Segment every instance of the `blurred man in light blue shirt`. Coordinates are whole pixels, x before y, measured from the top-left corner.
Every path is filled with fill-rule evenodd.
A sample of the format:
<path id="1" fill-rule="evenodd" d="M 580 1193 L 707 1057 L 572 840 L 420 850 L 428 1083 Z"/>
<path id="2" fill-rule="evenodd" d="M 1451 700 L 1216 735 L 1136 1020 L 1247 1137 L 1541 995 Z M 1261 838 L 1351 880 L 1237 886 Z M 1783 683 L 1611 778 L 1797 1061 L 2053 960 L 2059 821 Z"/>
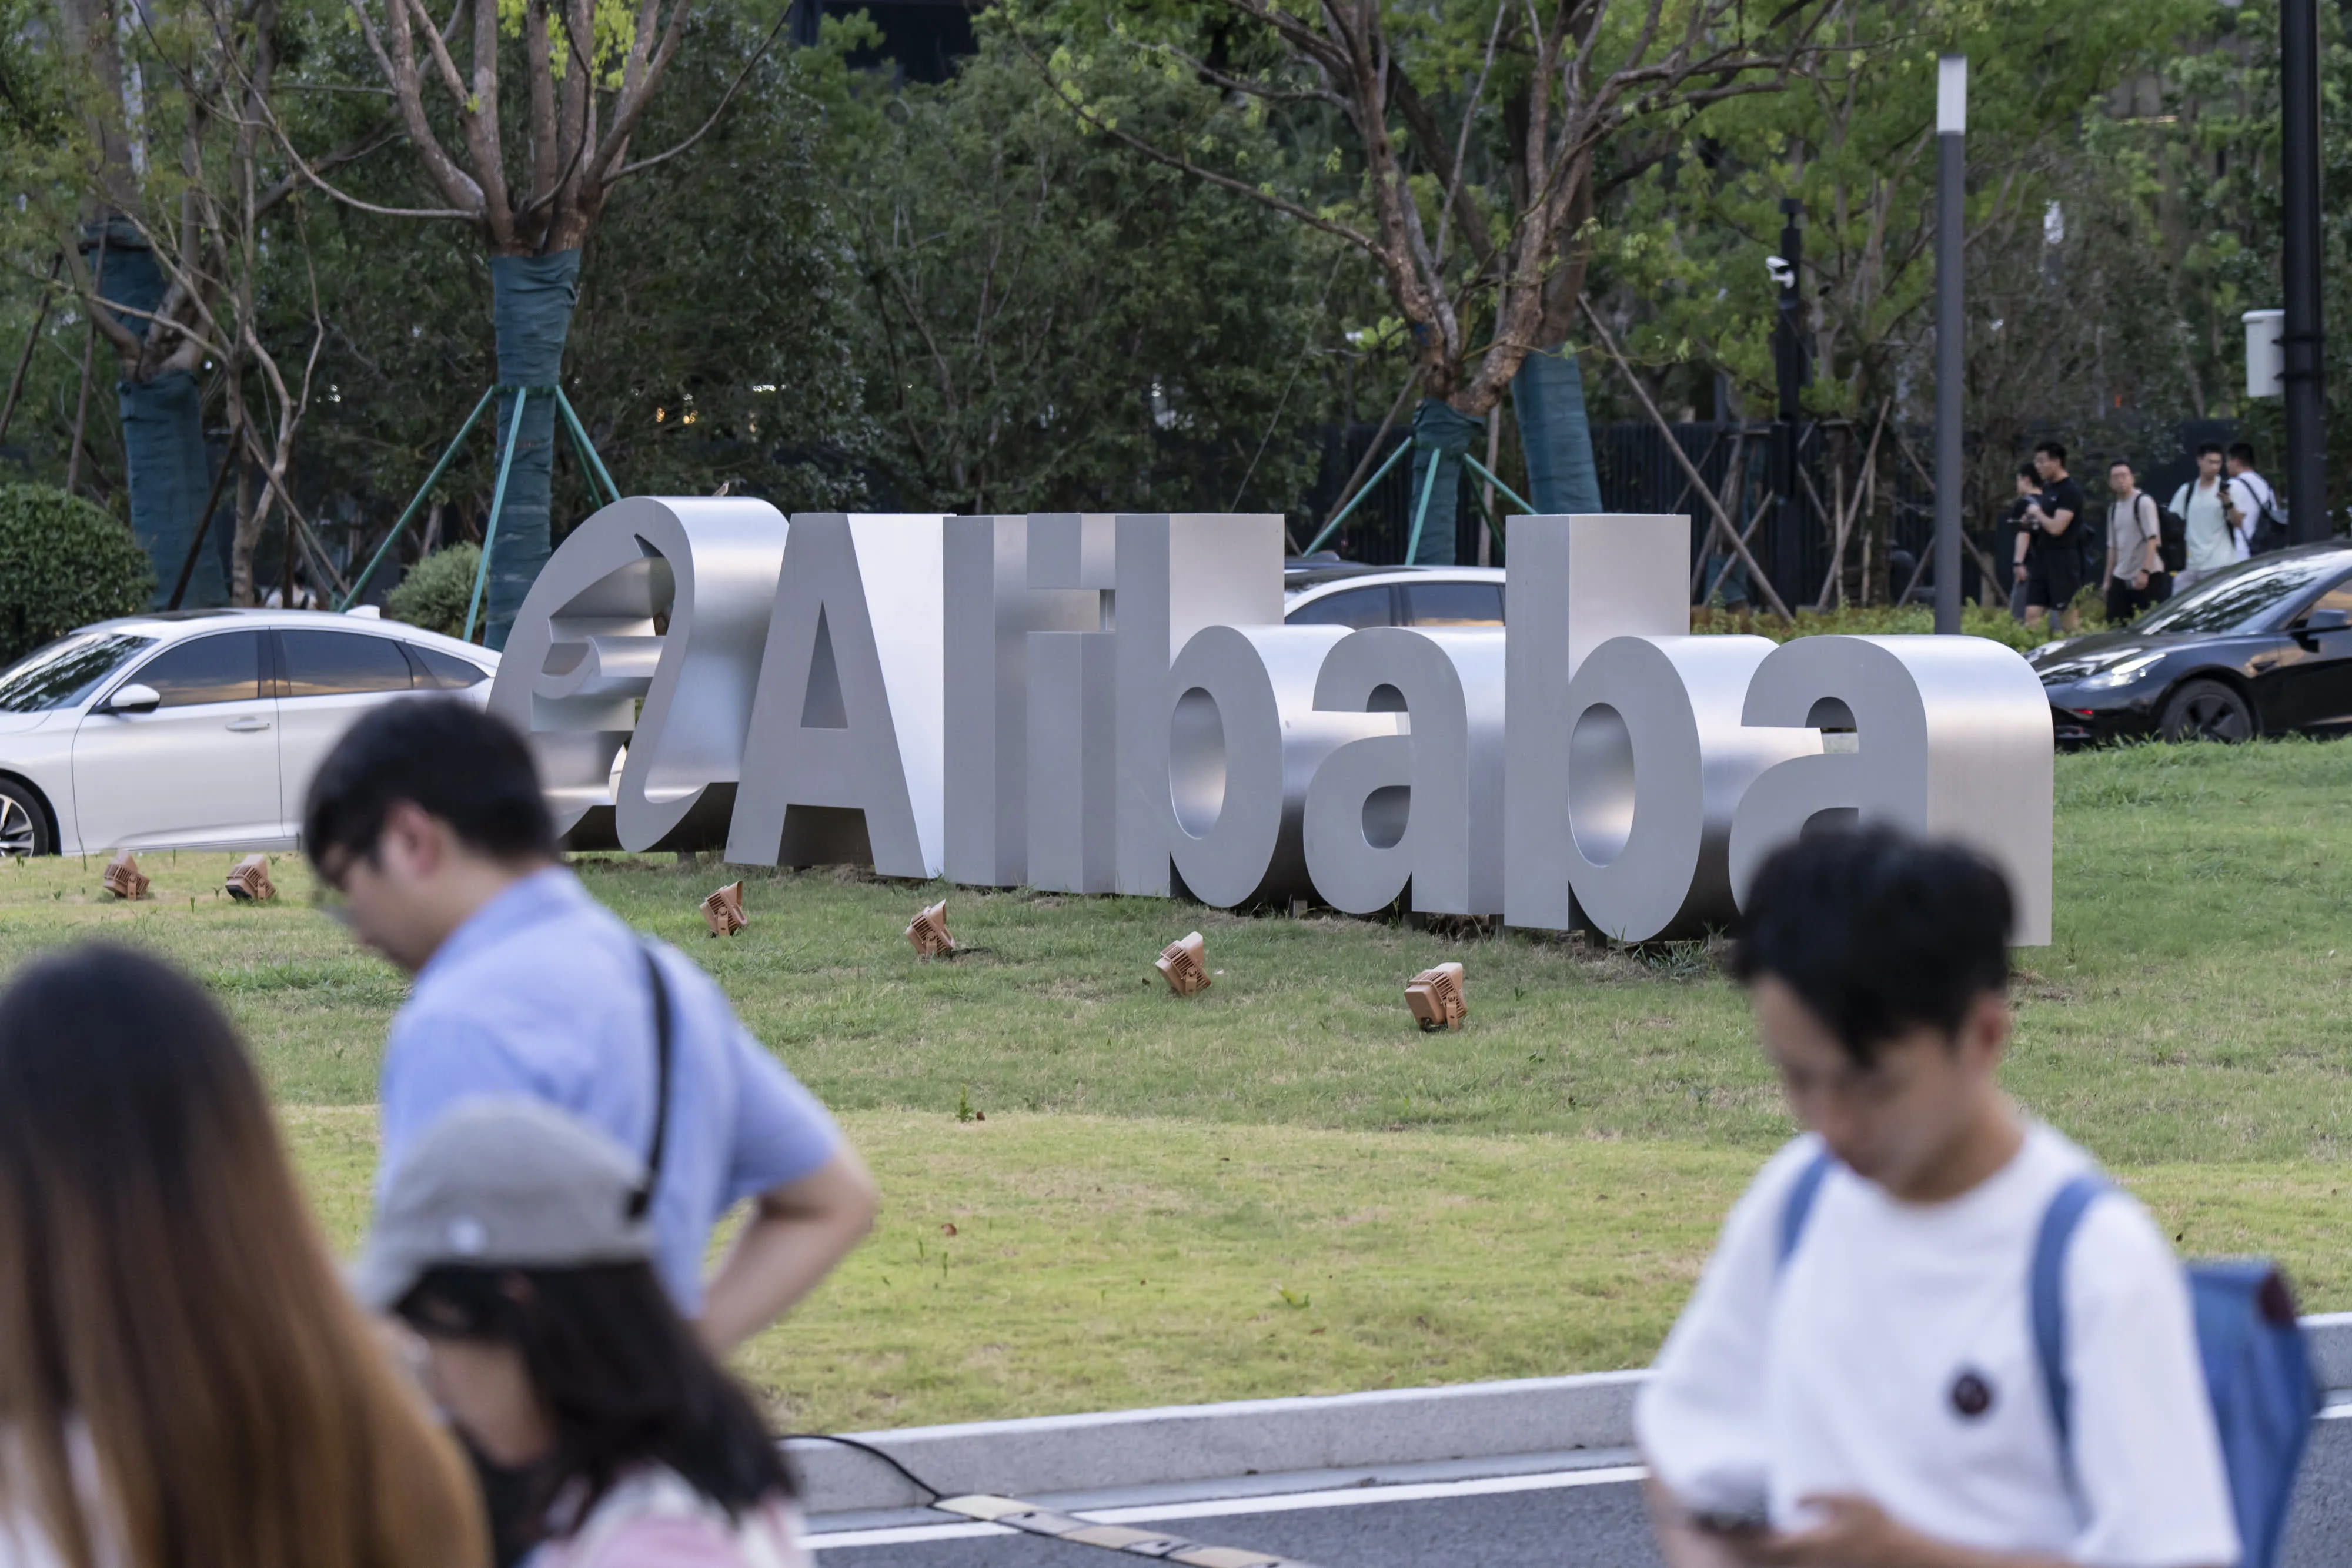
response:
<path id="1" fill-rule="evenodd" d="M 681 1308 L 722 1354 L 768 1324 L 813 1288 L 868 1229 L 878 1203 L 871 1178 L 820 1105 L 735 1019 L 724 997 L 699 967 L 671 948 L 644 941 L 591 896 L 562 863 L 529 748 L 505 723 L 453 699 L 431 698 L 383 706 L 352 727 L 317 773 L 307 806 L 304 843 L 320 877 L 342 895 L 356 936 L 416 977 L 413 994 L 392 1025 L 382 1075 L 383 1171 L 395 1169 L 420 1132 L 457 1102 L 483 1095 L 526 1095 L 559 1106 L 647 1155 L 661 1275 Z M 751 1218 L 707 1282 L 702 1269 L 713 1226 L 735 1203 L 753 1200 Z M 666 1102 L 657 1005 L 667 1016 L 667 1114 L 657 1141 L 655 1107 Z"/>

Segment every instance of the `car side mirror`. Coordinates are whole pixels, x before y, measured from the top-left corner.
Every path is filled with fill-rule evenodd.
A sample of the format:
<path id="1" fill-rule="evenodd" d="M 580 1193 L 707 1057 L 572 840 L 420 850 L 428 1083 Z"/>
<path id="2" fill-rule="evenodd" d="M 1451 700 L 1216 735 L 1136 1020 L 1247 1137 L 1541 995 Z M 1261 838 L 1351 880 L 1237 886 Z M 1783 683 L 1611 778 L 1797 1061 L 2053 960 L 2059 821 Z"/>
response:
<path id="1" fill-rule="evenodd" d="M 161 703 L 160 694 L 152 686 L 133 682 L 117 689 L 103 706 L 103 711 L 110 713 L 147 713 L 155 710 Z"/>
<path id="2" fill-rule="evenodd" d="M 2343 630 L 2352 626 L 2352 611 L 2335 607 L 2324 607 L 2314 610 L 2307 615 L 2299 630 L 2308 633 Z"/>

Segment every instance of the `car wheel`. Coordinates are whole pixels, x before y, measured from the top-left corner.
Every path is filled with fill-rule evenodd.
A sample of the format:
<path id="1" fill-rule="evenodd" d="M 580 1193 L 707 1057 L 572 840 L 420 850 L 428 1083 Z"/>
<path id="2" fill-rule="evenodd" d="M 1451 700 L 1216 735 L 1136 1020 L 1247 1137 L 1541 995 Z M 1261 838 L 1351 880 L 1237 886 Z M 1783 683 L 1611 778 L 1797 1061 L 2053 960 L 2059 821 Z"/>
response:
<path id="1" fill-rule="evenodd" d="M 2257 731 L 2252 714 L 2244 697 L 2233 688 L 2218 681 L 2201 680 L 2189 682 L 2174 694 L 2164 708 L 2159 726 L 2163 739 L 2172 742 L 2199 739 L 2234 743 L 2250 740 Z"/>
<path id="2" fill-rule="evenodd" d="M 49 854 L 56 849 L 49 833 L 46 814 L 37 797 L 26 786 L 0 779 L 0 856 L 26 856 Z"/>

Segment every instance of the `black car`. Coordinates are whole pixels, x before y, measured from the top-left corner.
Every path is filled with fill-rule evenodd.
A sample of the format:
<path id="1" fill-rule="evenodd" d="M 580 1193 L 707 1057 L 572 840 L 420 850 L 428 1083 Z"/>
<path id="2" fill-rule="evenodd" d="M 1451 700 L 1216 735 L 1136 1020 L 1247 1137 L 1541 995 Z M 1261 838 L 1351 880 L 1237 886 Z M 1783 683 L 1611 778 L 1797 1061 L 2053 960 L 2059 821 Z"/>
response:
<path id="1" fill-rule="evenodd" d="M 2234 741 L 2294 731 L 2329 734 L 2352 730 L 2352 542 L 2338 541 L 2289 549 L 2241 564 L 2150 610 L 2126 628 L 2047 643 L 2029 656 L 2052 702 L 2057 741 L 2075 745 L 2137 737 Z"/>

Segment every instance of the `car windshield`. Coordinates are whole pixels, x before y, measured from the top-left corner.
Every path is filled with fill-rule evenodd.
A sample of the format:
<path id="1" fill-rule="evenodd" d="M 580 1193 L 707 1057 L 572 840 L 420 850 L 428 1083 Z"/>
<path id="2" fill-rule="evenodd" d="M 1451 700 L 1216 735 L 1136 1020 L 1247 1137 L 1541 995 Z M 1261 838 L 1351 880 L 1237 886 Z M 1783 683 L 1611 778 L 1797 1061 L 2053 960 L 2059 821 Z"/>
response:
<path id="1" fill-rule="evenodd" d="M 2347 557 L 2336 551 L 2259 560 L 2197 587 L 2151 612 L 2133 625 L 2134 632 L 2180 634 L 2213 634 L 2238 630 L 2326 579 L 2343 572 Z"/>
<path id="2" fill-rule="evenodd" d="M 58 709 L 74 706 L 135 653 L 153 643 L 153 638 L 121 632 L 84 632 L 69 635 L 39 649 L 0 674 L 0 711 L 22 713 Z"/>

